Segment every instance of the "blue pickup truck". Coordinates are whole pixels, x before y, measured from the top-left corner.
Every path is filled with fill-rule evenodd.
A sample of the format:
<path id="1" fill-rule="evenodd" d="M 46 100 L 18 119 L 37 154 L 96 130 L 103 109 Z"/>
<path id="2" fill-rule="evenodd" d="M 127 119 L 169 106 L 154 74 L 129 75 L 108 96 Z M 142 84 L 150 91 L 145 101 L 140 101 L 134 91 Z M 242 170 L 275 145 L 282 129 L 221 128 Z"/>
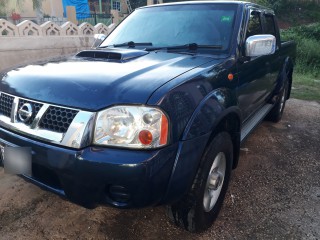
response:
<path id="1" fill-rule="evenodd" d="M 252 3 L 233 1 L 198 1 L 156 5 L 137 9 L 106 37 L 98 36 L 95 48 L 83 51 L 68 59 L 19 67 L 1 74 L 0 91 L 0 135 L 1 161 L 5 171 L 20 175 L 27 180 L 83 206 L 91 208 L 97 205 L 105 204 L 120 208 L 129 208 L 163 204 L 168 205 L 168 215 L 178 225 L 192 232 L 201 232 L 210 227 L 217 216 L 224 200 L 232 170 L 237 167 L 241 144 L 252 130 L 265 118 L 275 122 L 280 120 L 287 100 L 290 96 L 296 43 L 281 41 L 276 18 L 273 11 Z"/>

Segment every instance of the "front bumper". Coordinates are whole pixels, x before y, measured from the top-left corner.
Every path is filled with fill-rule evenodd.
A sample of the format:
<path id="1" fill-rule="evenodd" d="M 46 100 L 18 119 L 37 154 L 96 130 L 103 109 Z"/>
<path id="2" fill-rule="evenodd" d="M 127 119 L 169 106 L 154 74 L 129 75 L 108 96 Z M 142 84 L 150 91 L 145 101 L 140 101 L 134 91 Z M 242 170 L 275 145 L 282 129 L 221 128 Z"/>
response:
<path id="1" fill-rule="evenodd" d="M 14 145 L 24 147 L 30 147 L 32 151 L 32 177 L 24 176 L 23 177 L 41 187 L 65 197 L 78 204 L 88 207 L 93 207 L 98 204 L 110 204 L 113 206 L 125 208 L 134 207 L 142 207 L 161 203 L 166 192 L 178 148 L 178 144 L 171 145 L 161 149 L 145 151 L 98 147 L 89 147 L 79 150 L 75 150 L 51 145 L 27 138 L 4 129 L 0 128 L 0 144 L 5 145 Z"/>

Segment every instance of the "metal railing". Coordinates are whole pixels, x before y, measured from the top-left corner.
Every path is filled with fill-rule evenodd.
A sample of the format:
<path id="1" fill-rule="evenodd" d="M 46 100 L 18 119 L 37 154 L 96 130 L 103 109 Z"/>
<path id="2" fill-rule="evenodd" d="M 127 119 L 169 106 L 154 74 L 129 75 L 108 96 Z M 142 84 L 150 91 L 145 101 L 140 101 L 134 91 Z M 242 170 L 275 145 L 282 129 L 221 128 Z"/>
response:
<path id="1" fill-rule="evenodd" d="M 112 23 L 112 15 L 110 14 L 90 13 L 77 13 L 77 17 L 78 25 L 79 25 L 84 22 L 88 22 L 94 26 L 98 23 L 102 23 L 108 26 Z M 29 20 L 39 25 L 45 22 L 50 21 L 60 25 L 68 21 L 67 18 L 57 17 L 45 17 L 38 19 L 36 18 L 38 17 L 21 17 L 21 18 L 17 20 L 13 20 L 10 16 L 0 16 L 0 19 L 4 19 L 16 25 L 20 23 L 25 20 Z"/>
<path id="2" fill-rule="evenodd" d="M 55 23 L 59 25 L 61 25 L 67 21 L 67 18 L 65 18 L 59 17 L 61 18 L 55 17 L 44 17 L 39 19 L 36 17 L 22 17 L 16 20 L 14 20 L 9 16 L 0 16 L 0 19 L 4 19 L 16 25 L 24 21 L 25 20 L 29 20 L 37 24 L 43 24 L 45 22 L 50 21 Z"/>
<path id="3" fill-rule="evenodd" d="M 79 13 L 78 11 L 77 16 L 78 23 L 79 25 L 84 22 L 87 22 L 93 25 L 93 26 L 97 24 L 98 23 L 102 23 L 108 26 L 109 25 L 112 23 L 112 15 L 110 14 L 91 13 Z"/>

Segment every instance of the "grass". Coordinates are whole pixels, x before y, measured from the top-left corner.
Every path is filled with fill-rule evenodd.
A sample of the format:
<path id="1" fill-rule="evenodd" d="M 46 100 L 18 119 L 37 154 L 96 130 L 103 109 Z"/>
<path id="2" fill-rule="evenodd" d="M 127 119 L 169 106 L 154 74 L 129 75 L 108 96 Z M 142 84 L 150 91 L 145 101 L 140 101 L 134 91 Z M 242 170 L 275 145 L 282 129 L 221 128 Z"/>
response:
<path id="1" fill-rule="evenodd" d="M 320 23 L 315 23 L 317 24 L 312 24 L 303 26 L 295 27 L 284 30 L 281 31 L 281 38 L 284 40 L 294 40 L 297 44 L 296 66 L 295 69 L 298 73 L 300 73 L 308 75 L 312 75 L 313 77 L 320 76 Z"/>
<path id="2" fill-rule="evenodd" d="M 309 100 L 320 101 L 320 74 L 318 77 L 314 77 L 314 75 L 310 74 L 304 74 L 295 72 L 293 76 L 293 84 L 292 88 L 291 97 L 294 98 L 305 100 Z"/>
<path id="3" fill-rule="evenodd" d="M 292 97 L 305 100 L 313 100 L 320 101 L 320 23 L 315 23 L 313 24 L 300 26 L 287 29 L 281 31 L 281 35 L 282 39 L 287 40 L 295 40 L 297 44 L 297 48 L 296 61 L 294 72 L 293 81 Z"/>

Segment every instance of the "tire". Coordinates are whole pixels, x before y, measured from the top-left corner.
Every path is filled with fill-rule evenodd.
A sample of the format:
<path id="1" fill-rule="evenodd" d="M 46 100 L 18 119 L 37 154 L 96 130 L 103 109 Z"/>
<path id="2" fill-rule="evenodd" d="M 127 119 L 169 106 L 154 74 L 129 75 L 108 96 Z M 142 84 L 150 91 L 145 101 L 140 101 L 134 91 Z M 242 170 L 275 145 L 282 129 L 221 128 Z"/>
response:
<path id="1" fill-rule="evenodd" d="M 285 85 L 279 96 L 279 97 L 276 103 L 272 109 L 267 116 L 266 119 L 275 123 L 280 121 L 282 117 L 284 110 L 288 94 L 288 88 L 289 86 L 288 81 L 285 81 Z"/>
<path id="2" fill-rule="evenodd" d="M 211 142 L 202 159 L 197 173 L 192 186 L 188 194 L 181 200 L 167 207 L 169 217 L 177 225 L 191 232 L 201 232 L 207 230 L 213 223 L 217 217 L 223 203 L 228 186 L 232 168 L 233 156 L 233 146 L 230 135 L 226 132 L 222 132 L 217 134 Z"/>

